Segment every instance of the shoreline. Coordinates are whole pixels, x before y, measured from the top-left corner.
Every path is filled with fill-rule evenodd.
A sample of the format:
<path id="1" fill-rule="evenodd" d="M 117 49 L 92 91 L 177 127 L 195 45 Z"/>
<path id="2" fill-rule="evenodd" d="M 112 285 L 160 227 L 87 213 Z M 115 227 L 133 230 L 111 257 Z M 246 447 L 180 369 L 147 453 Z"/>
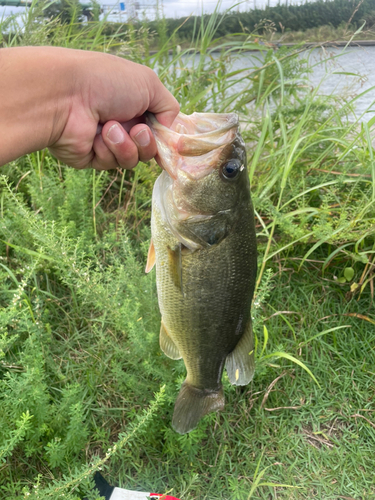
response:
<path id="1" fill-rule="evenodd" d="M 375 46 L 375 40 L 354 40 L 349 42 L 347 41 L 337 41 L 315 42 L 306 42 L 301 45 L 305 47 L 310 48 L 316 46 L 340 47 L 351 46 Z M 298 43 L 294 43 L 288 42 L 287 43 L 277 42 L 273 45 L 271 41 L 270 43 L 271 45 L 282 46 L 291 46 L 298 45 Z M 267 46 L 267 42 L 263 43 Z"/>
<path id="2" fill-rule="evenodd" d="M 375 46 L 375 40 L 357 40 L 349 41 L 340 40 L 336 41 L 312 42 L 306 42 L 302 43 L 294 42 L 267 41 L 263 41 L 258 44 L 260 45 L 259 49 L 252 49 L 244 50 L 244 52 L 256 52 L 260 51 L 264 48 L 272 48 L 277 49 L 283 47 L 291 47 L 299 45 L 303 48 L 309 49 L 310 48 L 333 47 L 358 47 Z M 214 49 L 210 52 L 221 52 Z"/>
<path id="3" fill-rule="evenodd" d="M 285 43 L 277 41 L 272 42 L 270 41 L 263 41 L 259 43 L 259 49 L 246 49 L 240 52 L 259 52 L 265 48 L 267 49 L 272 48 L 277 49 L 283 47 L 291 47 L 299 45 L 304 48 L 309 49 L 309 48 L 332 47 L 358 47 L 375 46 L 375 40 L 369 40 L 343 41 L 337 41 L 313 42 L 297 43 L 299 42 L 285 42 Z M 148 53 L 152 56 L 158 53 L 158 50 L 153 50 Z M 213 48 L 210 53 L 216 52 L 220 52 L 220 50 Z M 173 55 L 173 50 L 168 50 L 169 55 Z M 232 52 L 239 52 L 237 49 Z M 200 53 L 197 50 L 196 53 Z"/>

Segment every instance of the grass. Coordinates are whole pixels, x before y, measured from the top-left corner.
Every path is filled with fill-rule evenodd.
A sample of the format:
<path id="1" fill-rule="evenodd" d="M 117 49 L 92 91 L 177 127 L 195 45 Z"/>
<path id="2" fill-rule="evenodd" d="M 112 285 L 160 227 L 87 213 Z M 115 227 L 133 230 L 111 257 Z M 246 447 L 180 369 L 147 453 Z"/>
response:
<path id="1" fill-rule="evenodd" d="M 190 48 L 178 51 L 172 38 L 167 40 L 161 20 L 158 53 L 152 56 L 144 50 L 145 31 L 103 36 L 104 21 L 83 26 L 40 20 L 37 8 L 28 10 L 22 29 L 2 37 L 2 44 L 46 43 L 126 54 L 134 60 L 151 65 L 178 99 L 184 111 L 239 112 L 247 148 L 259 243 L 259 276 L 253 310 L 258 365 L 253 383 L 247 387 L 233 388 L 225 377 L 226 410 L 207 416 L 193 433 L 180 437 L 170 427 L 174 401 L 185 374 L 183 363 L 168 360 L 158 347 L 159 321 L 154 274 L 143 274 L 148 244 L 151 188 L 159 172 L 154 162 L 139 165 L 134 172 L 110 172 L 74 171 L 57 162 L 45 151 L 32 154 L 4 166 L 0 197 L 0 496 L 9 499 L 34 498 L 97 498 L 89 493 L 94 470 L 100 470 L 111 483 L 133 490 L 168 492 L 184 500 L 311 499 L 374 498 L 375 490 L 373 446 L 375 429 L 373 398 L 375 317 L 373 305 L 374 207 L 374 172 L 371 139 L 374 121 L 354 115 L 355 98 L 321 96 L 307 84 L 312 64 L 299 48 L 263 51 L 256 66 L 251 62 L 236 71 L 228 64 L 256 45 L 251 35 L 244 41 L 214 39 L 220 16 L 216 11 L 208 25 L 197 25 Z M 219 45 L 222 53 L 212 58 L 211 48 Z"/>

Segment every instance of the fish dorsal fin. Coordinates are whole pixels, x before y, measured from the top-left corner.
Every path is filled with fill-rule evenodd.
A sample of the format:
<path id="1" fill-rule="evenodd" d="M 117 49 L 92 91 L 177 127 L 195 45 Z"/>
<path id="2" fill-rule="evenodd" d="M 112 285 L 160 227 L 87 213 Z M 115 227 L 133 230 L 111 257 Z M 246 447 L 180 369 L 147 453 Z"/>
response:
<path id="1" fill-rule="evenodd" d="M 148 252 L 147 261 L 146 265 L 145 272 L 148 273 L 152 270 L 154 266 L 156 261 L 156 257 L 155 250 L 152 239 L 151 239 L 149 248 Z"/>
<path id="2" fill-rule="evenodd" d="M 162 320 L 161 323 L 160 334 L 159 343 L 160 341 L 160 346 L 165 355 L 166 354 L 169 358 L 176 360 L 181 359 L 182 356 L 181 356 L 179 351 L 177 347 L 169 335 Z"/>
<path id="3" fill-rule="evenodd" d="M 180 289 L 182 295 L 183 295 L 183 291 L 182 268 L 182 250 L 183 246 L 180 242 L 173 251 L 172 249 L 168 247 L 168 254 L 172 279 L 175 286 Z"/>
<path id="4" fill-rule="evenodd" d="M 250 317 L 243 334 L 234 350 L 226 357 L 226 368 L 229 380 L 232 385 L 240 385 L 238 386 L 247 385 L 252 380 L 254 373 L 254 346 L 251 319 Z"/>

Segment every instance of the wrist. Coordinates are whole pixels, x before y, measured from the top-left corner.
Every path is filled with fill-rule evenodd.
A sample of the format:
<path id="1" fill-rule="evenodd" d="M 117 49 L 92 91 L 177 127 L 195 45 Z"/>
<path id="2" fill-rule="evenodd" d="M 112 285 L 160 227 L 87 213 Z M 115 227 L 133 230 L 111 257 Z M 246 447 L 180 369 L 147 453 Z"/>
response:
<path id="1" fill-rule="evenodd" d="M 1 138 L 0 159 L 0 165 L 27 153 L 45 148 L 55 141 L 63 131 L 69 112 L 69 104 L 73 90 L 74 75 L 72 71 L 73 65 L 69 64 L 68 50 L 48 47 L 19 47 L 21 48 L 0 49 L 0 72 L 2 76 L 0 83 L 0 134 Z"/>

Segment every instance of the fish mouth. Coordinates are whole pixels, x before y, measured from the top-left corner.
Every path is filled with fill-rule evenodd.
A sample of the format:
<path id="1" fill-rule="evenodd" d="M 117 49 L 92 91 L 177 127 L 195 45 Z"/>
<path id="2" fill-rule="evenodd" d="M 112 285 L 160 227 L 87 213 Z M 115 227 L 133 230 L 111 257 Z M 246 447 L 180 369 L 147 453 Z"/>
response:
<path id="1" fill-rule="evenodd" d="M 170 129 L 161 125 L 153 114 L 146 113 L 146 122 L 154 136 L 158 147 L 157 162 L 175 181 L 180 171 L 192 180 L 198 180 L 209 174 L 214 168 L 218 168 L 223 153 L 234 141 L 238 135 L 239 120 L 237 115 L 233 113 L 224 114 L 210 113 L 194 113 L 190 115 L 179 113 Z"/>

